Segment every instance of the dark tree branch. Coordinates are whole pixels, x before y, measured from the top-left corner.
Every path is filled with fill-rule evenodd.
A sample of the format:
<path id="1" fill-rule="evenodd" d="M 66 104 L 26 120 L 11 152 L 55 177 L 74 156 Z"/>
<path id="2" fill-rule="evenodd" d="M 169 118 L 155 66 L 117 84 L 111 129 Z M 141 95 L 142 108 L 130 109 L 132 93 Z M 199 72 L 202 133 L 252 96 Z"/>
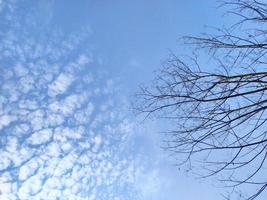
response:
<path id="1" fill-rule="evenodd" d="M 158 76 L 151 87 L 141 87 L 140 92 L 136 95 L 137 101 L 134 107 L 141 113 L 145 113 L 146 117 L 153 116 L 166 119 L 174 123 L 173 129 L 167 133 L 166 148 L 178 156 L 181 166 L 189 163 L 190 167 L 199 163 L 208 173 L 202 174 L 202 177 L 208 177 L 220 174 L 229 176 L 221 181 L 228 183 L 232 183 L 231 187 L 236 188 L 245 185 L 255 186 L 255 192 L 246 198 L 250 200 L 255 199 L 266 190 L 267 184 L 266 173 L 267 141 L 267 112 L 267 71 L 266 67 L 267 61 L 267 32 L 266 28 L 267 18 L 267 5 L 266 1 L 244 0 L 234 0 L 230 1 L 224 1 L 221 5 L 228 8 L 228 13 L 235 15 L 241 19 L 228 29 L 217 29 L 218 35 L 205 35 L 201 37 L 183 37 L 184 45 L 194 46 L 197 52 L 208 53 L 211 58 L 210 63 L 212 68 L 219 71 L 202 70 L 202 63 L 198 61 L 198 57 L 180 57 L 173 55 L 165 63 Z"/>

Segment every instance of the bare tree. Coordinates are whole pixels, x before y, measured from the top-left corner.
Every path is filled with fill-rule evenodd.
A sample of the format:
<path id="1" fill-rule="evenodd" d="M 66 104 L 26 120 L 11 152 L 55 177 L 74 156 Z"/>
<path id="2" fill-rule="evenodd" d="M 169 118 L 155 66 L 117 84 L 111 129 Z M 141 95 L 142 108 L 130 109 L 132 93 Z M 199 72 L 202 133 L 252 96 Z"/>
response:
<path id="1" fill-rule="evenodd" d="M 233 14 L 238 17 L 238 22 L 227 28 L 216 28 L 213 34 L 207 34 L 200 37 L 183 37 L 182 42 L 194 49 L 192 56 L 178 56 L 172 55 L 164 64 L 151 86 L 147 87 L 142 87 L 137 95 L 136 110 L 147 115 L 166 119 L 173 123 L 172 129 L 167 132 L 165 147 L 174 153 L 178 160 L 179 165 L 186 166 L 198 173 L 203 177 L 218 175 L 219 179 L 235 190 L 241 190 L 239 197 L 250 200 L 255 199 L 267 190 L 267 125 L 267 43 L 267 5 L 266 1 L 246 0 L 224 1 L 221 5 L 227 9 L 227 13 Z M 206 53 L 209 58 L 207 63 L 202 60 Z M 245 195 L 245 189 L 249 194 Z"/>

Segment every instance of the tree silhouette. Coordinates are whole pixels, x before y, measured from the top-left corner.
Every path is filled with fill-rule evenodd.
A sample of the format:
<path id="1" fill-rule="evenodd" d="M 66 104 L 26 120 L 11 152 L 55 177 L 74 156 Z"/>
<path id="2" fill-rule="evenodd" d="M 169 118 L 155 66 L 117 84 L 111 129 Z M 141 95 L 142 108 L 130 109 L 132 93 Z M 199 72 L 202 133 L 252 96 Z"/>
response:
<path id="1" fill-rule="evenodd" d="M 221 5 L 227 9 L 227 13 L 234 14 L 238 21 L 227 28 L 216 28 L 214 33 L 195 37 L 187 36 L 182 38 L 183 44 L 193 47 L 193 56 L 178 56 L 172 55 L 164 64 L 151 86 L 141 88 L 137 95 L 136 110 L 147 115 L 166 119 L 173 123 L 172 129 L 166 133 L 165 147 L 173 153 L 177 159 L 178 165 L 185 166 L 204 177 L 218 175 L 220 181 L 224 182 L 226 186 L 232 187 L 234 191 L 242 190 L 238 197 L 250 200 L 255 199 L 267 189 L 267 170 L 266 166 L 267 148 L 267 70 L 266 66 L 267 62 L 267 5 L 266 1 L 246 0 L 223 1 Z M 208 62 L 204 62 L 202 58 L 208 55 Z M 250 193 L 245 195 L 245 190 Z"/>

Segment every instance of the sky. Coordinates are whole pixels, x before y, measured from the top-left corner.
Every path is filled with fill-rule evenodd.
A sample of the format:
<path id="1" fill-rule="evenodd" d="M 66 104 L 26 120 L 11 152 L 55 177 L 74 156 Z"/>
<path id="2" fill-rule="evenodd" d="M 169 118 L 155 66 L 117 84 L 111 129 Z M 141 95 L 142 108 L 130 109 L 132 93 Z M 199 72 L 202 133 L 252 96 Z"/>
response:
<path id="1" fill-rule="evenodd" d="M 5 0 L 1 0 L 0 5 L 0 138 L 0 199 L 13 200 L 19 199 L 32 200 L 44 199 L 99 200 L 187 200 L 202 199 L 209 200 L 220 199 L 223 189 L 217 187 L 212 180 L 200 180 L 189 174 L 179 171 L 169 154 L 160 148 L 162 137 L 158 132 L 165 125 L 154 121 L 142 121 L 131 112 L 130 105 L 132 95 L 138 90 L 138 86 L 149 82 L 155 74 L 155 70 L 159 69 L 163 60 L 172 52 L 183 53 L 177 40 L 180 36 L 199 34 L 206 30 L 205 25 L 220 25 L 223 16 L 216 8 L 217 4 L 211 0 L 163 0 L 83 0 L 75 1 L 53 0 Z"/>

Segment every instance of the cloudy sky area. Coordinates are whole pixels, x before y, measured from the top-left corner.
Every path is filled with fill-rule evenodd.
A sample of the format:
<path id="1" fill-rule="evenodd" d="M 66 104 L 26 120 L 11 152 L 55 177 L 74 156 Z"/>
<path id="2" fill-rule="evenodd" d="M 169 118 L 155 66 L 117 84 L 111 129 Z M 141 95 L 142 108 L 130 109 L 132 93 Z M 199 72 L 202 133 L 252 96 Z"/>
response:
<path id="1" fill-rule="evenodd" d="M 13 200 L 19 199 L 32 200 L 44 199 L 99 200 L 188 200 L 199 199 L 212 200 L 220 198 L 221 189 L 215 187 L 211 181 L 197 180 L 173 166 L 174 162 L 160 147 L 161 137 L 158 133 L 162 125 L 154 121 L 141 122 L 129 111 L 131 96 L 141 83 L 147 83 L 153 76 L 153 71 L 159 68 L 162 61 L 167 57 L 171 50 L 179 52 L 177 37 L 184 35 L 205 32 L 204 24 L 220 24 L 221 16 L 216 9 L 215 1 L 173 0 L 102 0 L 82 0 L 76 1 L 52 0 L 24 1 L 6 0 L 0 2 L 0 155 L 0 199 Z"/>

